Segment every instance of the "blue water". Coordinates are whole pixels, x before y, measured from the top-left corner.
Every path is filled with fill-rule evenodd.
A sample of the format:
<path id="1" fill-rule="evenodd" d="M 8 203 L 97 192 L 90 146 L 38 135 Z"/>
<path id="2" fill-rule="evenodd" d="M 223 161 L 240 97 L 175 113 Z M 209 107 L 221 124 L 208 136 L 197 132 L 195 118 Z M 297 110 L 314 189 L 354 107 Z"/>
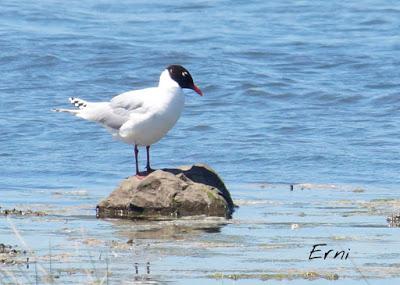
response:
<path id="1" fill-rule="evenodd" d="M 397 1 L 359 1 L 352 3 L 325 1 L 188 1 L 182 3 L 167 1 L 49 1 L 6 1 L 1 1 L 0 34 L 1 63 L 0 96 L 0 186 L 2 190 L 92 187 L 108 187 L 134 171 L 133 151 L 131 147 L 115 141 L 99 126 L 66 115 L 49 112 L 53 107 L 68 107 L 68 97 L 76 96 L 95 101 L 101 101 L 128 90 L 155 86 L 162 68 L 174 62 L 186 66 L 206 95 L 202 98 L 190 91 L 186 92 L 187 100 L 185 111 L 175 127 L 152 151 L 154 166 L 160 168 L 205 161 L 215 168 L 228 183 L 265 181 L 270 182 L 306 182 L 345 183 L 391 187 L 399 183 L 400 123 L 400 46 L 399 42 L 400 6 Z"/>
<path id="2" fill-rule="evenodd" d="M 49 217 L 10 218 L 39 256 L 45 256 L 51 239 L 55 250 L 66 254 L 75 250 L 75 242 L 84 243 L 83 232 L 105 244 L 107 240 L 117 240 L 125 246 L 128 238 L 156 246 L 148 249 L 157 279 L 188 283 L 194 274 L 198 283 L 212 273 L 264 273 L 306 268 L 328 269 L 344 278 L 356 278 L 353 284 L 365 284 L 356 266 L 369 278 L 385 278 L 386 285 L 398 283 L 398 229 L 387 227 L 386 216 L 399 207 L 398 198 L 400 143 L 400 3 L 396 1 L 193 1 L 92 1 L 23 1 L 1 0 L 0 9 L 0 207 L 26 206 L 48 211 Z M 103 101 L 125 91 L 155 86 L 162 70 L 172 63 L 183 64 L 206 95 L 202 97 L 188 90 L 185 110 L 177 124 L 164 139 L 152 147 L 152 167 L 161 168 L 204 162 L 217 170 L 228 185 L 234 199 L 240 206 L 231 221 L 216 232 L 196 233 L 168 224 L 151 224 L 142 226 L 167 228 L 147 237 L 135 223 L 122 224 L 94 219 L 94 209 L 97 202 L 108 194 L 120 180 L 134 173 L 133 147 L 116 141 L 101 127 L 66 114 L 52 113 L 51 108 L 69 108 L 68 97 L 75 96 L 94 101 Z M 353 262 L 310 263 L 307 258 L 311 245 L 321 242 L 352 249 Z M 126 264 L 131 263 L 131 252 L 123 249 L 114 257 L 120 280 L 131 280 L 132 271 L 126 272 Z M 0 218 L 0 243 L 18 243 L 7 218 Z M 85 254 L 67 260 L 79 268 L 91 266 Z M 291 193 L 287 183 L 308 183 L 310 190 L 301 191 L 298 184 Z M 145 166 L 145 151 L 141 149 L 141 169 Z M 239 284 L 253 284 L 251 280 L 241 280 Z M 320 184 L 329 190 L 314 190 Z M 58 266 L 69 266 L 63 259 Z M 95 248 L 92 255 L 99 254 L 100 249 Z M 223 280 L 214 280 L 214 284 L 223 284 Z M 46 267 L 48 259 L 40 260 Z M 97 262 L 104 267 L 104 259 Z M 324 285 L 332 282 L 320 280 Z"/>

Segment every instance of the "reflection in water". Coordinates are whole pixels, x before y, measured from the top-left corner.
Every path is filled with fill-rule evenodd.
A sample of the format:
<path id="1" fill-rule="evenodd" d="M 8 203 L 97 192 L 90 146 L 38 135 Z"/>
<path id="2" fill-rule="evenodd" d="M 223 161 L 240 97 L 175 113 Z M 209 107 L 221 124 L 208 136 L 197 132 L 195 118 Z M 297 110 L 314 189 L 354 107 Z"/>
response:
<path id="1" fill-rule="evenodd" d="M 114 228 L 119 236 L 129 240 L 144 239 L 182 240 L 186 239 L 190 236 L 191 237 L 205 233 L 220 233 L 222 228 L 230 222 L 222 218 L 203 218 L 190 218 L 173 221 L 152 221 L 148 222 L 144 221 L 114 220 L 105 220 L 108 222 L 112 223 Z"/>

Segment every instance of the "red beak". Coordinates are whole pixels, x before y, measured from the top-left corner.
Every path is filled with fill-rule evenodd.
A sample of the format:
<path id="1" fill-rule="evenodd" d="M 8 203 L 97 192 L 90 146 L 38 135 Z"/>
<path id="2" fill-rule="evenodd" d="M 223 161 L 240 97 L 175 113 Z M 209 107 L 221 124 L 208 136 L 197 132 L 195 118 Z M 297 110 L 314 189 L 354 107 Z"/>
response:
<path id="1" fill-rule="evenodd" d="M 203 94 L 201 90 L 200 91 L 199 87 L 197 87 L 194 83 L 193 88 L 193 90 L 201 96 L 203 96 Z"/>

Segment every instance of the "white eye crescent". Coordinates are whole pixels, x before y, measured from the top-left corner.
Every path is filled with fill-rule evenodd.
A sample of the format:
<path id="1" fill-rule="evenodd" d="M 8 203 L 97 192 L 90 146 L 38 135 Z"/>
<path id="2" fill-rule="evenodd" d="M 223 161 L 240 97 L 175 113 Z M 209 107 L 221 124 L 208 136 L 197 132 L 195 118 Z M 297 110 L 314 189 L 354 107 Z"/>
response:
<path id="1" fill-rule="evenodd" d="M 184 76 L 184 77 L 188 75 L 188 74 L 185 70 L 183 73 L 182 71 L 182 76 Z"/>

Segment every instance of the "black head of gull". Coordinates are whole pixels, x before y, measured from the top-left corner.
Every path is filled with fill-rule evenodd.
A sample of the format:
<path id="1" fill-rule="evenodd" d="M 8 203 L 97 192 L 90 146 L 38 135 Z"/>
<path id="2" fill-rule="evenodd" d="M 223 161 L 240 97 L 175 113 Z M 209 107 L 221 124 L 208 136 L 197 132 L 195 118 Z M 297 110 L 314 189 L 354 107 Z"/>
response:
<path id="1" fill-rule="evenodd" d="M 201 90 L 194 84 L 193 79 L 191 75 L 187 69 L 180 65 L 171 65 L 167 67 L 167 69 L 171 78 L 178 83 L 178 85 L 182 88 L 192 89 L 193 90 L 201 96 L 203 96 L 203 94 Z"/>

